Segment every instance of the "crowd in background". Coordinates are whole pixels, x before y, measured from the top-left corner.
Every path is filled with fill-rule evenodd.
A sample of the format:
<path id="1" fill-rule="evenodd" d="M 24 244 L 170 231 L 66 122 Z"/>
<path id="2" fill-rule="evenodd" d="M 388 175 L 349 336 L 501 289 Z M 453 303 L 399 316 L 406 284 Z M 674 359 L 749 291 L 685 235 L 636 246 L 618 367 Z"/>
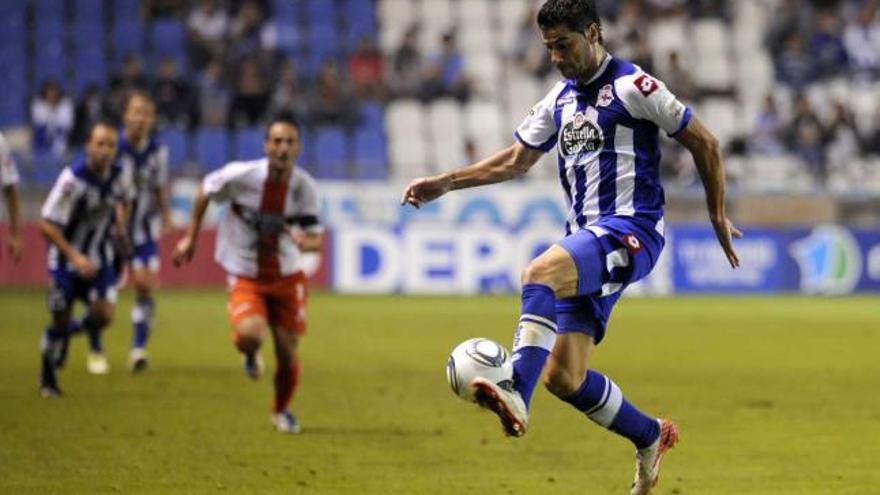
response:
<path id="1" fill-rule="evenodd" d="M 446 96 L 466 101 L 475 90 L 465 71 L 454 30 L 444 33 L 437 53 L 423 53 L 418 42 L 419 25 L 409 27 L 394 50 L 381 54 L 375 38 L 363 37 L 341 58 L 328 58 L 312 73 L 303 70 L 296 58 L 279 52 L 268 0 L 197 0 L 190 5 L 174 0 L 144 0 L 141 15 L 144 21 L 169 17 L 181 19 L 187 27 L 187 68 L 172 58 L 163 59 L 150 71 L 139 54 L 129 54 L 104 88 L 89 87 L 73 100 L 54 79 L 43 83 L 33 100 L 31 111 L 35 151 L 62 156 L 70 149 L 80 145 L 90 124 L 102 116 L 119 117 L 124 96 L 131 88 L 149 91 L 156 99 L 160 126 L 210 126 L 232 128 L 259 124 L 276 111 L 289 110 L 310 125 L 352 125 L 360 101 L 386 102 L 394 97 L 410 97 L 427 101 Z M 821 182 L 836 157 L 880 155 L 880 112 L 870 126 L 858 126 L 848 100 L 833 101 L 829 111 L 818 111 L 804 93 L 812 86 L 836 78 L 870 82 L 880 80 L 880 0 L 782 0 L 772 12 L 764 41 L 772 57 L 777 83 L 791 89 L 789 101 L 779 101 L 779 93 L 768 94 L 758 117 L 749 132 L 734 141 L 726 152 L 789 153 L 798 157 Z M 675 51 L 657 70 L 645 32 L 651 20 L 675 15 L 688 20 L 707 17 L 729 20 L 732 2 L 720 0 L 598 0 L 604 21 L 606 45 L 613 54 L 632 60 L 664 80 L 681 99 L 698 104 L 708 93 L 695 82 Z M 522 28 L 507 54 L 510 62 L 543 79 L 553 71 L 540 40 L 535 36 L 534 9 L 522 21 Z M 735 87 L 727 95 L 736 99 Z"/>

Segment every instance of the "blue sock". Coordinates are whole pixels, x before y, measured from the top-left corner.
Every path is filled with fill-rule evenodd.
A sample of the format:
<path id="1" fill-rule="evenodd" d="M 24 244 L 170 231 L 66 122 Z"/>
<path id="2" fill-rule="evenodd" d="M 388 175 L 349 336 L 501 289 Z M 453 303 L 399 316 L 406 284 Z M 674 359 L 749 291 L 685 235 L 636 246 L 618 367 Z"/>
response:
<path id="1" fill-rule="evenodd" d="M 593 370 L 588 370 L 585 380 L 579 389 L 569 397 L 563 399 L 585 414 L 596 423 L 627 438 L 633 442 L 637 449 L 641 449 L 651 445 L 659 436 L 660 432 L 657 420 L 642 413 L 625 399 L 619 387 L 611 380 L 600 373 Z"/>
<path id="2" fill-rule="evenodd" d="M 138 298 L 131 314 L 133 326 L 133 333 L 132 348 L 145 348 L 150 334 L 155 302 L 150 296 L 145 298 Z"/>
<path id="3" fill-rule="evenodd" d="M 86 314 L 82 319 L 80 325 L 81 327 L 87 334 L 89 341 L 90 350 L 95 353 L 103 353 L 102 337 L 102 333 L 105 325 L 101 323 L 98 319 L 94 317 L 90 314 Z"/>
<path id="4" fill-rule="evenodd" d="M 535 387 L 555 341 L 556 328 L 555 294 L 550 287 L 539 284 L 525 284 L 522 288 L 522 305 L 521 316 L 514 341 L 513 346 L 514 389 L 519 392 L 524 402 L 528 408 Z"/>

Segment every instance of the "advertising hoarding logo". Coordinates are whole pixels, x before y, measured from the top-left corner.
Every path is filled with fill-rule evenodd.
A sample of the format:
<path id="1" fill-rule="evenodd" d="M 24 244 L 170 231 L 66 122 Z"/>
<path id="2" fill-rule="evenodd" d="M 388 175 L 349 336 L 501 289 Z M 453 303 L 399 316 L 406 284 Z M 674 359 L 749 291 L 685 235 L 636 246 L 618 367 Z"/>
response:
<path id="1" fill-rule="evenodd" d="M 815 228 L 807 237 L 794 242 L 791 246 L 791 253 L 797 262 L 800 269 L 800 287 L 803 292 L 817 294 L 846 294 L 852 291 L 858 283 L 862 270 L 863 261 L 860 248 L 854 236 L 845 228 L 832 225 L 823 225 Z"/>

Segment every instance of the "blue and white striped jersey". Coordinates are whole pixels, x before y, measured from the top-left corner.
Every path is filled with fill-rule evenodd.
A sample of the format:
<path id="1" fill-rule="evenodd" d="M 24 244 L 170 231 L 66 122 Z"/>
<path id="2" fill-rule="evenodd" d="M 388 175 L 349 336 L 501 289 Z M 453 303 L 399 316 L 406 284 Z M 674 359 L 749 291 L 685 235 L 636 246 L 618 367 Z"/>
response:
<path id="1" fill-rule="evenodd" d="M 634 64 L 607 55 L 594 76 L 585 85 L 569 80 L 560 81 L 531 111 L 514 135 L 525 146 L 547 152 L 556 147 L 560 180 L 570 207 L 565 229 L 567 235 L 591 225 L 600 219 L 611 216 L 639 217 L 654 224 L 658 232 L 663 233 L 663 215 L 664 195 L 659 177 L 660 151 L 658 127 L 671 136 L 682 130 L 691 119 L 691 111 L 683 104 L 659 81 Z"/>
<path id="2" fill-rule="evenodd" d="M 119 159 L 122 166 L 129 168 L 135 190 L 135 194 L 129 216 L 129 235 L 133 245 L 138 246 L 158 241 L 160 223 L 159 206 L 156 202 L 156 191 L 164 187 L 168 180 L 168 152 L 167 147 L 161 145 L 155 138 L 151 137 L 143 149 L 137 149 L 127 141 L 124 132 L 120 132 Z"/>
<path id="3" fill-rule="evenodd" d="M 113 258 L 113 244 L 110 240 L 110 232 L 115 216 L 115 204 L 119 201 L 130 200 L 132 189 L 127 171 L 116 161 L 103 177 L 98 177 L 87 167 L 85 158 L 78 158 L 69 166 L 62 170 L 42 208 L 41 213 L 42 218 L 58 225 L 73 248 L 84 254 L 98 267 L 109 266 Z M 70 269 L 66 259 L 54 245 L 50 244 L 48 256 L 48 269 L 53 270 L 63 270 Z"/>

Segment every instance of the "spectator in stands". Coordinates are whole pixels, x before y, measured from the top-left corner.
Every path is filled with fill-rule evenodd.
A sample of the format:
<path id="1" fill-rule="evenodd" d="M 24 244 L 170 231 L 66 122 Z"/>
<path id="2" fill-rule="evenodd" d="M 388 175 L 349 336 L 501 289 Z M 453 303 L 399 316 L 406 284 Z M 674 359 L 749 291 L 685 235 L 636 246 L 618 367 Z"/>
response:
<path id="1" fill-rule="evenodd" d="M 228 124 L 233 127 L 258 125 L 266 115 L 268 109 L 270 94 L 270 89 L 268 80 L 264 70 L 260 63 L 259 58 L 251 56 L 242 60 L 236 73 L 237 77 L 234 94 L 231 105 Z"/>
<path id="2" fill-rule="evenodd" d="M 848 25 L 844 32 L 843 41 L 851 68 L 857 77 L 874 79 L 880 76 L 880 18 L 877 14 L 877 3 L 868 2 L 860 11 L 853 22 Z"/>
<path id="3" fill-rule="evenodd" d="M 213 57 L 222 56 L 226 37 L 229 25 L 229 19 L 227 13 L 217 5 L 217 0 L 201 0 L 197 7 L 193 9 L 188 18 L 187 24 L 189 39 L 189 58 L 191 66 L 195 69 L 199 70 L 203 69 L 208 61 Z"/>
<path id="4" fill-rule="evenodd" d="M 74 109 L 71 100 L 65 96 L 61 87 L 55 79 L 48 79 L 42 86 L 38 96 L 33 101 L 31 107 L 31 121 L 33 132 L 33 150 L 35 155 L 50 156 L 57 159 L 62 159 L 66 155 L 69 135 L 73 127 L 74 120 Z"/>
<path id="5" fill-rule="evenodd" d="M 79 101 L 76 103 L 73 128 L 69 137 L 69 143 L 71 148 L 78 148 L 84 145 L 87 140 L 89 131 L 97 122 L 105 119 L 108 111 L 106 102 L 100 88 L 96 85 L 92 84 L 85 89 Z"/>
<path id="6" fill-rule="evenodd" d="M 365 35 L 359 41 L 356 49 L 348 59 L 348 74 L 352 84 L 355 95 L 361 99 L 382 99 L 385 93 L 382 83 L 382 76 L 384 71 L 382 58 L 375 41 Z"/>
<path id="7" fill-rule="evenodd" d="M 331 59 L 327 59 L 323 64 L 320 70 L 318 78 L 308 99 L 310 105 L 309 112 L 309 118 L 316 125 L 351 125 L 356 119 L 359 114 L 356 102 L 350 89 L 342 78 L 338 64 Z"/>
<path id="8" fill-rule="evenodd" d="M 811 56 L 815 61 L 820 76 L 824 78 L 841 74 L 847 67 L 847 56 L 842 37 L 840 20 L 832 9 L 820 11 L 816 17 L 816 27 L 811 39 L 810 46 Z"/>
<path id="9" fill-rule="evenodd" d="M 806 51 L 803 38 L 799 33 L 792 33 L 786 40 L 783 51 L 781 52 L 776 60 L 776 76 L 779 81 L 791 87 L 796 90 L 800 90 L 816 80 L 817 74 L 817 69 L 816 62 L 812 55 Z"/>
<path id="10" fill-rule="evenodd" d="M 246 0 L 242 4 L 230 26 L 230 52 L 231 62 L 236 63 L 244 58 L 258 56 L 265 62 L 272 60 L 277 42 L 277 36 L 271 23 L 265 22 L 265 9 L 255 0 Z"/>
<path id="11" fill-rule="evenodd" d="M 546 50 L 536 30 L 534 19 L 536 15 L 534 7 L 528 9 L 519 24 L 511 55 L 516 64 L 526 72 L 538 78 L 544 78 L 551 72 L 552 66 Z"/>
<path id="12" fill-rule="evenodd" d="M 200 125 L 212 127 L 219 127 L 226 126 L 231 102 L 231 93 L 226 78 L 222 61 L 215 57 L 207 65 L 204 71 L 200 74 L 198 84 L 199 111 L 198 118 Z"/>
<path id="13" fill-rule="evenodd" d="M 807 97 L 803 94 L 795 96 L 795 114 L 793 119 L 786 131 L 786 139 L 788 147 L 791 151 L 800 157 L 820 184 L 824 184 L 827 174 L 825 158 L 825 130 Z"/>
<path id="14" fill-rule="evenodd" d="M 749 151 L 753 153 L 762 154 L 780 154 L 785 151 L 785 147 L 783 143 L 783 139 L 785 131 L 785 126 L 779 113 L 777 105 L 772 93 L 768 93 L 764 98 L 763 105 L 757 117 L 749 144 Z"/>
<path id="15" fill-rule="evenodd" d="M 125 102 L 130 92 L 134 90 L 139 90 L 147 92 L 149 88 L 149 82 L 143 68 L 143 64 L 141 58 L 136 54 L 131 53 L 124 58 L 120 71 L 112 76 L 110 80 L 109 87 L 110 91 L 107 99 L 108 103 L 108 116 L 116 120 L 121 118 L 122 113 Z"/>
<path id="16" fill-rule="evenodd" d="M 425 101 L 429 101 L 439 97 L 450 96 L 464 101 L 469 97 L 470 89 L 470 83 L 463 70 L 464 62 L 463 57 L 458 49 L 454 33 L 449 32 L 442 35 L 441 52 L 433 56 L 426 66 L 424 75 L 418 95 Z"/>
<path id="17" fill-rule="evenodd" d="M 287 113 L 294 115 L 300 121 L 304 121 L 307 117 L 308 110 L 299 75 L 292 59 L 286 59 L 282 63 L 277 80 L 277 84 L 273 92 L 271 102 L 271 114 L 276 115 Z"/>
<path id="18" fill-rule="evenodd" d="M 867 135 L 864 144 L 864 149 L 867 154 L 876 155 L 876 157 L 880 158 L 880 106 L 878 106 L 874 117 L 874 122 L 872 128 L 874 130 Z"/>
<path id="19" fill-rule="evenodd" d="M 680 60 L 679 53 L 674 50 L 669 52 L 666 73 L 663 78 L 666 84 L 682 101 L 693 102 L 698 100 L 698 92 L 689 71 L 684 68 Z M 643 67 L 647 72 L 651 72 Z"/>
<path id="20" fill-rule="evenodd" d="M 394 52 L 391 66 L 392 71 L 389 77 L 389 81 L 393 94 L 397 97 L 412 97 L 417 94 L 421 80 L 421 54 L 419 50 L 417 40 L 420 28 L 416 25 L 412 25 L 406 30 L 400 45 Z"/>
<path id="21" fill-rule="evenodd" d="M 195 124 L 196 116 L 192 86 L 187 79 L 179 74 L 177 62 L 172 58 L 168 57 L 161 61 L 157 76 L 153 84 L 152 93 L 155 101 L 159 126 L 176 125 L 180 126 L 191 127 Z"/>
<path id="22" fill-rule="evenodd" d="M 827 152 L 827 160 L 829 169 L 845 170 L 850 163 L 855 161 L 861 153 L 864 144 L 855 120 L 854 113 L 840 101 L 835 101 L 833 105 L 833 117 L 826 130 Z"/>
<path id="23" fill-rule="evenodd" d="M 813 24 L 813 8 L 804 0 L 785 0 L 779 3 L 769 17 L 769 25 L 765 39 L 765 44 L 769 52 L 775 56 L 783 51 L 787 39 L 793 34 L 809 33 Z"/>

